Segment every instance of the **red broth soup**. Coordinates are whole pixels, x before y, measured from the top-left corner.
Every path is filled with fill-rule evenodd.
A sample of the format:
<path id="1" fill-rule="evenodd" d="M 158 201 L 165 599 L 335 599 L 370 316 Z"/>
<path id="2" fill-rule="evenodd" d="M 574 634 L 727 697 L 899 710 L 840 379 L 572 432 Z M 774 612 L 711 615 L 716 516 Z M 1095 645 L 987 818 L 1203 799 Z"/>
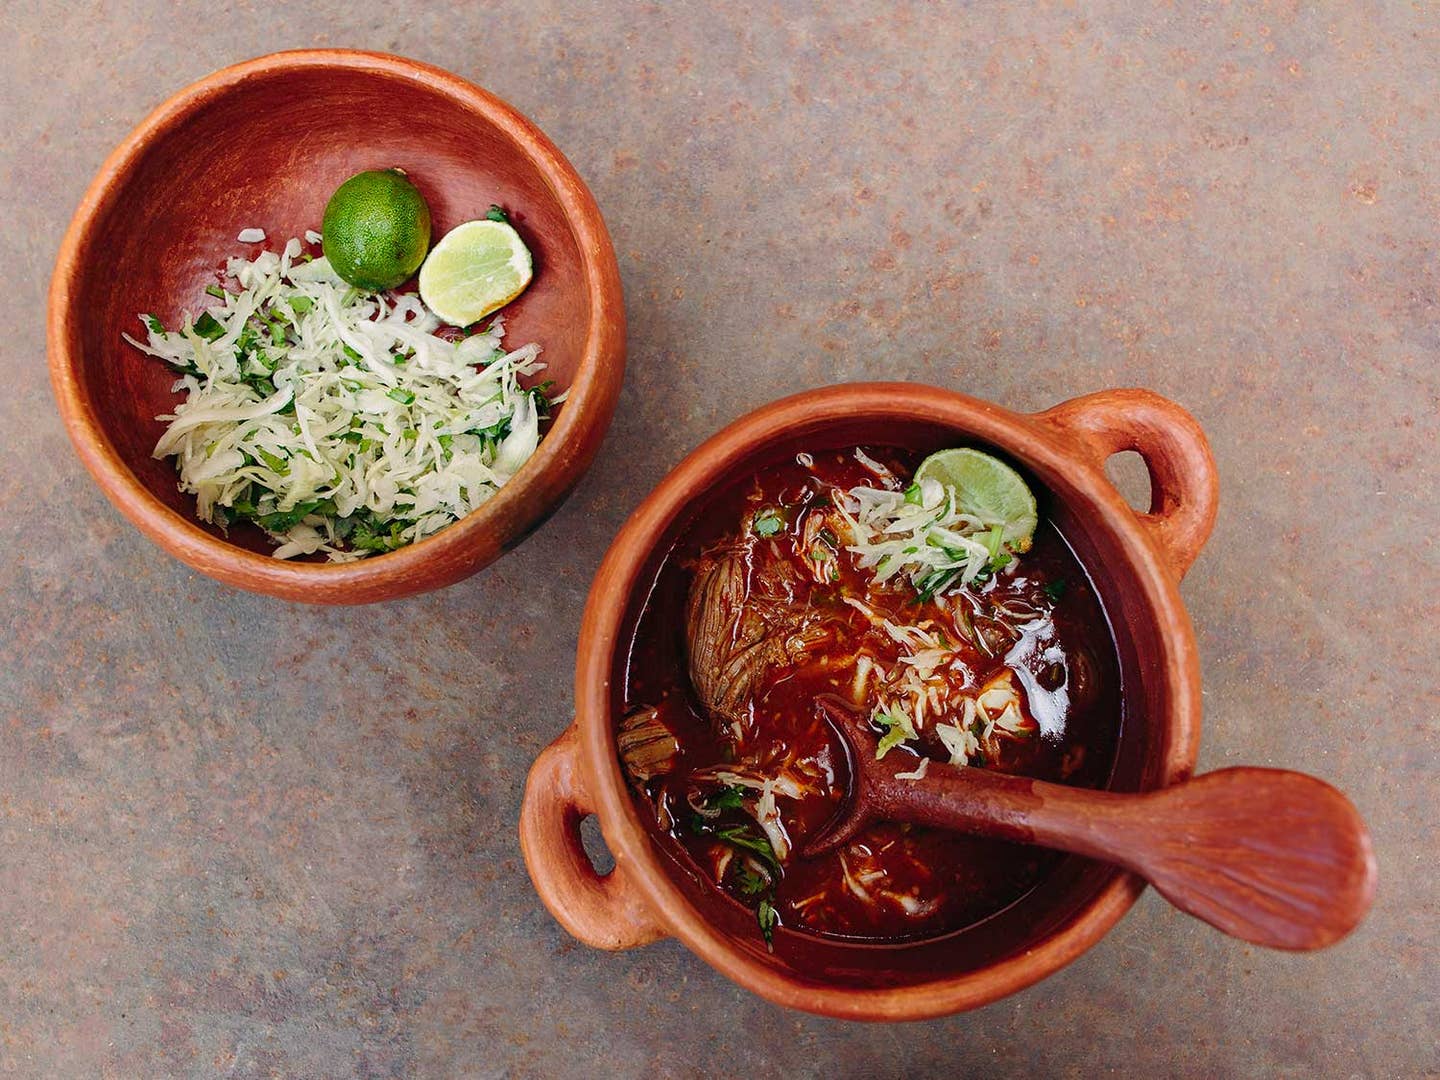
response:
<path id="1" fill-rule="evenodd" d="M 1088 579 L 1063 538 L 1043 517 L 1027 550 L 1001 552 L 990 534 L 991 555 L 980 572 L 897 573 L 861 541 L 877 537 L 862 500 L 918 511 L 920 486 L 909 483 L 922 455 L 886 446 L 798 454 L 722 494 L 681 536 L 661 567 L 630 644 L 619 752 L 636 801 L 671 853 L 757 917 L 757 931 L 769 939 L 775 926 L 847 940 L 898 941 L 943 935 L 981 920 L 1015 902 L 1048 874 L 1060 857 L 1043 849 L 896 823 L 878 822 L 832 852 L 804 858 L 800 849 L 836 814 L 844 795 L 843 755 L 814 704 L 820 695 L 836 695 L 870 717 L 884 752 L 912 759 L 915 776 L 953 762 L 1094 788 L 1103 785 L 1112 767 L 1120 719 L 1118 667 L 1106 620 Z M 915 546 L 888 545 L 902 563 Z"/>

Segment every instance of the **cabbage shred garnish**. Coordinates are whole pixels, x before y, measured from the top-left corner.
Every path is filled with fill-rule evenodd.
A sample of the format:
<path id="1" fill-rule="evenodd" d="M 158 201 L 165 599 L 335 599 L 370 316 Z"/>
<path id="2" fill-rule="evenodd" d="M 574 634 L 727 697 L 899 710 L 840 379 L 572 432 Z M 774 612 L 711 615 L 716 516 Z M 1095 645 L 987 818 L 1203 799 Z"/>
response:
<path id="1" fill-rule="evenodd" d="M 319 552 L 336 562 L 388 551 L 436 533 L 490 499 L 536 451 L 542 422 L 564 395 L 550 396 L 548 383 L 527 389 L 520 382 L 544 370 L 535 343 L 507 352 L 502 348 L 503 322 L 498 316 L 485 330 L 454 342 L 435 335 L 442 323 L 413 295 L 363 293 L 346 285 L 322 258 L 311 261 L 295 238 L 281 252 L 228 260 L 227 276 L 235 288 L 206 290 L 220 302 L 172 332 L 151 315 L 140 316 L 149 334 L 144 342 L 125 335 L 129 342 L 180 372 L 175 388 L 184 395 L 154 451 L 155 458 L 175 457 L 182 491 L 195 495 L 199 518 L 223 528 L 240 521 L 254 522 L 275 540 L 277 559 Z"/>
<path id="2" fill-rule="evenodd" d="M 848 547 L 860 569 L 870 571 L 877 585 L 898 577 L 910 581 L 922 602 L 957 587 L 979 584 L 1014 560 L 1004 544 L 1004 522 L 987 520 L 958 508 L 954 489 L 928 478 L 901 491 L 859 486 L 840 493 L 834 504 L 849 527 L 854 540 Z"/>

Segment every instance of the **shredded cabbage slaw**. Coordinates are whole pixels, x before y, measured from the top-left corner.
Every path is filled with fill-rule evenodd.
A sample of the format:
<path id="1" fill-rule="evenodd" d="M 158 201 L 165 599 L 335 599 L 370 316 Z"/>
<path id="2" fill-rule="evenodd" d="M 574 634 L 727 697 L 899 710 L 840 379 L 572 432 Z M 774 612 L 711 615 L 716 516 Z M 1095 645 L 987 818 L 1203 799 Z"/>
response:
<path id="1" fill-rule="evenodd" d="M 224 528 L 242 519 L 256 523 L 275 540 L 277 559 L 322 552 L 332 561 L 347 561 L 408 544 L 432 535 L 478 508 L 513 477 L 538 448 L 541 422 L 565 395 L 548 395 L 548 383 L 527 390 L 520 383 L 543 370 L 537 343 L 504 351 L 502 318 L 459 342 L 437 337 L 440 321 L 413 295 L 363 293 L 342 282 L 323 257 L 311 261 L 296 238 L 281 250 L 227 261 L 233 291 L 211 287 L 218 303 L 174 332 L 145 314 L 146 341 L 123 335 L 129 343 L 181 372 L 174 389 L 186 395 L 171 415 L 153 456 L 176 458 L 181 491 L 195 495 L 197 517 Z"/>
<path id="2" fill-rule="evenodd" d="M 851 531 L 854 541 L 848 548 L 860 569 L 870 570 L 877 585 L 903 574 L 924 600 L 958 586 L 966 586 L 1010 563 L 1012 556 L 1003 549 L 1003 521 L 990 521 L 958 509 L 954 489 L 928 478 L 901 491 L 861 486 L 846 490 L 834 503 Z"/>

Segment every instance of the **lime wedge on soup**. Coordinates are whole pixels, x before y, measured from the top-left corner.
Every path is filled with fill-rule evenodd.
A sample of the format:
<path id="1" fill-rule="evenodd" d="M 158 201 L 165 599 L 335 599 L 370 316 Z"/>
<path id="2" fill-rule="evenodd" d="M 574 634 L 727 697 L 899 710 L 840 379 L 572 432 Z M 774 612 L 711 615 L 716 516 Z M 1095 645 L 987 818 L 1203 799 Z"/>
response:
<path id="1" fill-rule="evenodd" d="M 974 515 L 989 524 L 1002 526 L 1002 542 L 1018 553 L 1029 551 L 1038 520 L 1036 500 L 1022 477 L 1008 464 L 988 454 L 969 448 L 940 450 L 926 458 L 915 472 L 914 482 L 932 479 L 954 490 L 958 508 L 963 512 Z"/>
<path id="2" fill-rule="evenodd" d="M 506 221 L 481 219 L 462 224 L 451 230 L 430 253 L 419 271 L 419 290 L 422 300 L 442 320 L 456 326 L 468 326 L 512 301 L 527 287 L 533 275 L 532 255 L 515 229 Z"/>

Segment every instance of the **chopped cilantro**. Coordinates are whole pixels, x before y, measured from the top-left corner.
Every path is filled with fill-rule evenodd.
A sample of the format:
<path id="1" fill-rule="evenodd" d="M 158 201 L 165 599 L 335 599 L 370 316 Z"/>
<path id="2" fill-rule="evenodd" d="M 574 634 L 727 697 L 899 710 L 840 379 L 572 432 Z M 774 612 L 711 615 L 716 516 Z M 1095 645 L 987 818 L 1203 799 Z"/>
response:
<path id="1" fill-rule="evenodd" d="M 937 570 L 924 578 L 917 584 L 917 603 L 923 603 L 928 601 L 937 593 L 941 591 L 960 578 L 963 571 L 957 568 Z"/>
<path id="2" fill-rule="evenodd" d="M 737 849 L 753 855 L 760 860 L 762 864 L 778 873 L 779 869 L 779 862 L 769 841 L 762 835 L 756 835 L 751 826 L 740 824 L 716 826 L 697 815 L 691 825 L 697 833 L 712 836 Z"/>
<path id="3" fill-rule="evenodd" d="M 273 471 L 281 475 L 289 475 L 288 463 L 285 459 L 262 448 L 257 448 L 257 452 L 266 465 Z"/>
<path id="4" fill-rule="evenodd" d="M 742 896 L 748 899 L 752 899 L 765 893 L 771 888 L 771 882 L 766 876 L 753 870 L 748 866 L 741 866 L 735 873 L 734 878 L 736 887 Z"/>
<path id="5" fill-rule="evenodd" d="M 368 513 L 362 512 L 355 515 L 356 520 L 348 539 L 352 547 L 357 549 L 378 552 L 388 552 L 404 544 L 402 533 L 411 523 L 404 521 L 390 521 L 388 530 L 384 528 L 385 522 L 376 522 Z"/>
<path id="6" fill-rule="evenodd" d="M 758 924 L 768 948 L 773 951 L 773 932 L 779 921 L 777 912 L 772 903 L 767 899 L 762 899 L 756 910 Z"/>
<path id="7" fill-rule="evenodd" d="M 779 513 L 773 509 L 768 508 L 758 513 L 754 518 L 752 523 L 755 534 L 763 538 L 772 537 L 779 533 L 783 527 L 784 522 Z"/>
<path id="8" fill-rule="evenodd" d="M 510 433 L 510 419 L 507 417 L 502 419 L 495 424 L 485 428 L 472 429 L 471 433 L 483 439 L 498 441 L 502 440 Z"/>
<path id="9" fill-rule="evenodd" d="M 255 520 L 263 527 L 274 532 L 285 532 L 301 522 L 305 517 L 316 513 L 325 514 L 327 506 L 329 514 L 334 512 L 334 503 L 328 500 L 320 501 L 301 502 L 288 511 L 278 511 L 257 516 Z"/>
<path id="10" fill-rule="evenodd" d="M 292 310 L 297 314 L 303 314 L 309 311 L 313 308 L 313 300 L 307 296 L 293 296 L 288 299 L 288 303 Z"/>
<path id="11" fill-rule="evenodd" d="M 225 328 L 208 312 L 203 312 L 199 318 L 194 321 L 191 328 L 196 335 L 209 342 L 214 342 L 225 335 Z"/>
<path id="12" fill-rule="evenodd" d="M 241 331 L 237 338 L 236 345 L 236 359 L 243 362 L 252 352 L 258 351 L 260 340 L 259 330 L 255 326 L 247 324 Z"/>
<path id="13" fill-rule="evenodd" d="M 1048 598 L 1053 602 L 1058 602 L 1065 593 L 1067 586 L 1066 578 L 1057 578 L 1043 585 L 1043 591 Z"/>
<path id="14" fill-rule="evenodd" d="M 546 380 L 527 392 L 532 398 L 539 419 L 544 420 L 550 417 L 552 410 L 552 404 L 548 395 L 555 384 L 553 380 Z"/>
<path id="15" fill-rule="evenodd" d="M 166 333 L 165 327 L 156 316 L 145 314 L 140 317 L 149 331 L 155 335 L 162 335 Z"/>
<path id="16" fill-rule="evenodd" d="M 890 750 L 916 735 L 912 722 L 902 711 L 878 712 L 873 719 L 875 723 L 886 729 L 884 734 L 878 741 L 875 755 L 877 760 L 884 757 Z"/>
<path id="17" fill-rule="evenodd" d="M 737 785 L 728 785 L 705 799 L 706 806 L 715 810 L 737 810 L 742 808 L 745 789 Z"/>
<path id="18" fill-rule="evenodd" d="M 488 220 L 503 223 L 509 223 L 508 215 L 504 209 L 498 205 L 492 204 L 485 215 Z"/>

